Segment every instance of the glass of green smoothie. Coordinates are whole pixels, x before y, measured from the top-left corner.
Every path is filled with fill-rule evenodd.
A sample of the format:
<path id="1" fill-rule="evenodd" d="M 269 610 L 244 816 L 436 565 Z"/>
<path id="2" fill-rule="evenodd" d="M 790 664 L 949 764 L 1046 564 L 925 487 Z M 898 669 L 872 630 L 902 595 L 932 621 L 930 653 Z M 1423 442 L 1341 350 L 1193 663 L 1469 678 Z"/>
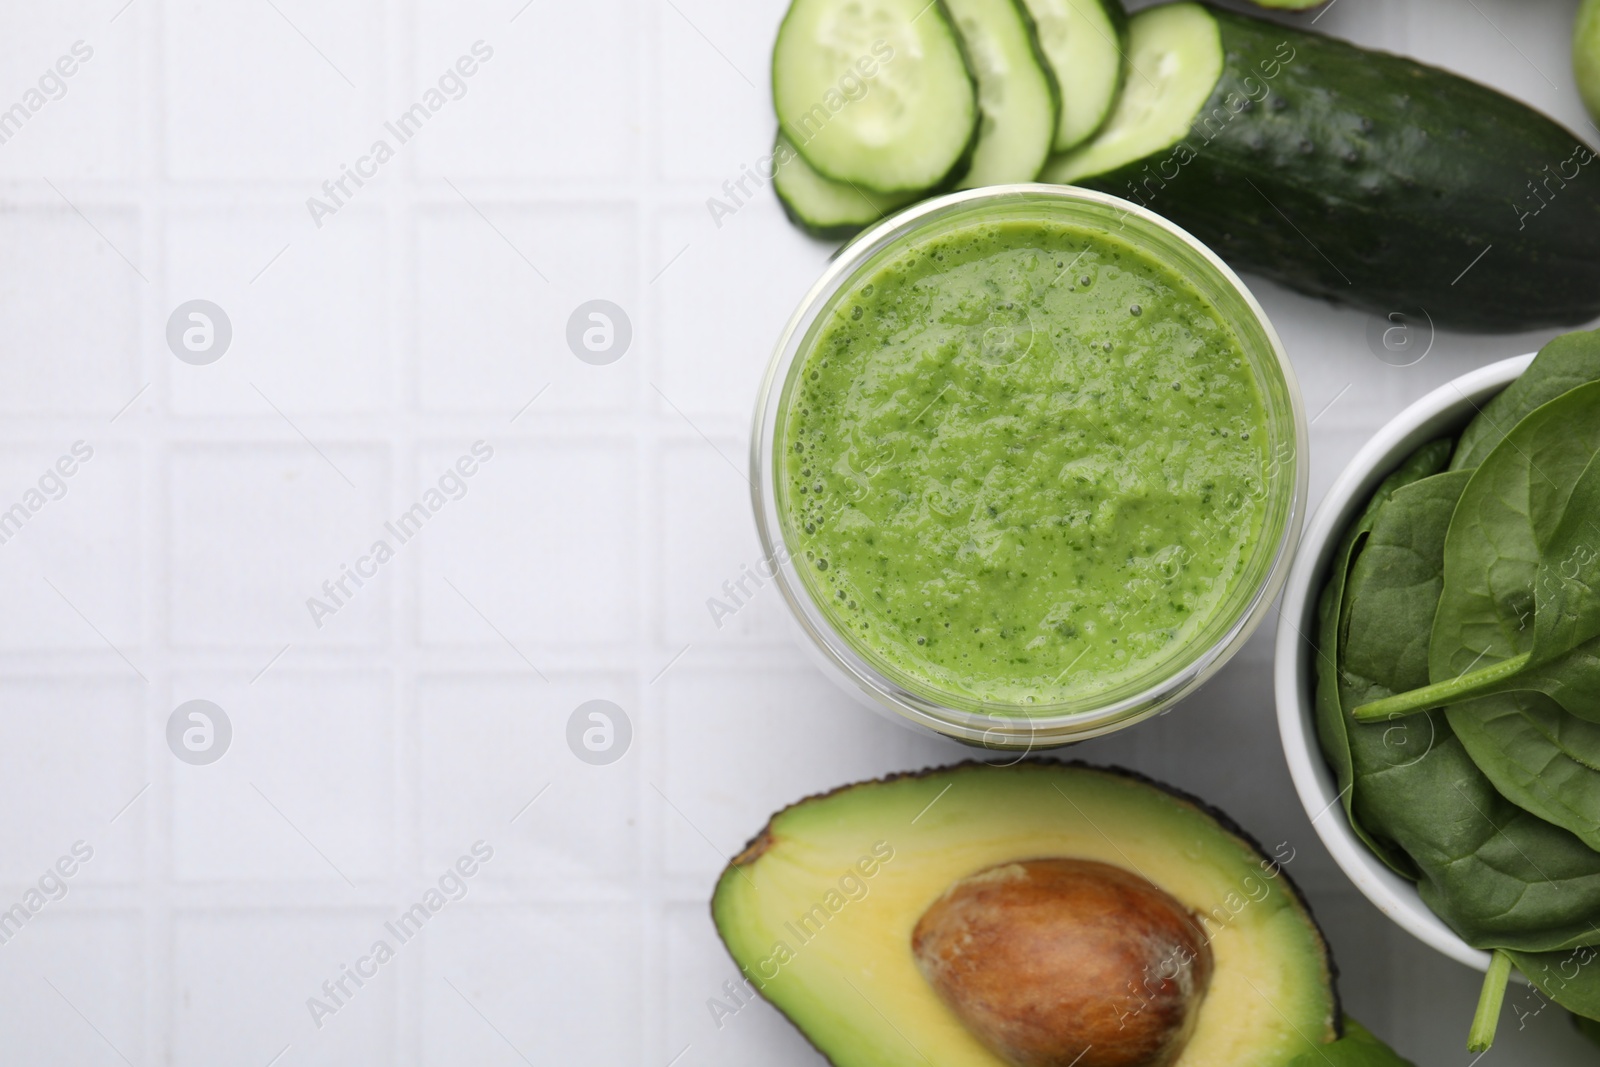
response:
<path id="1" fill-rule="evenodd" d="M 875 226 L 845 246 L 783 331 L 758 400 L 752 449 L 754 507 L 769 570 L 827 671 L 875 706 L 942 735 L 1001 749 L 1049 747 L 1106 733 L 1161 711 L 1206 680 L 1245 642 L 1278 593 L 1299 534 L 1306 493 L 1306 422 L 1294 375 L 1272 326 L 1246 287 L 1209 249 L 1168 221 L 1125 200 L 1068 186 L 1014 185 L 962 192 L 924 202 Z"/>

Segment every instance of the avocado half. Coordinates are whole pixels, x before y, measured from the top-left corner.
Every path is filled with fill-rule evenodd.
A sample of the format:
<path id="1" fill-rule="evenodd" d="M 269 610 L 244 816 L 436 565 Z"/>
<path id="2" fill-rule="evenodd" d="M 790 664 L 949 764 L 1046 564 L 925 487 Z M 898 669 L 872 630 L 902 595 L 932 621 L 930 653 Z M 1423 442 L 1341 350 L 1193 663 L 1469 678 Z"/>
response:
<path id="1" fill-rule="evenodd" d="M 910 943 L 918 919 L 953 883 L 996 865 L 1048 857 L 1094 860 L 1135 872 L 1186 906 L 1206 935 L 1215 968 L 1191 1035 L 1170 1067 L 1280 1067 L 1339 1038 L 1341 1020 L 1329 947 L 1278 857 L 1270 856 L 1231 820 L 1197 800 L 1125 770 L 1030 760 L 1004 768 L 972 762 L 851 785 L 800 801 L 776 814 L 719 878 L 712 902 L 714 925 L 752 987 L 779 1009 L 835 1067 L 1006 1067 L 961 1024 L 919 971 Z"/>

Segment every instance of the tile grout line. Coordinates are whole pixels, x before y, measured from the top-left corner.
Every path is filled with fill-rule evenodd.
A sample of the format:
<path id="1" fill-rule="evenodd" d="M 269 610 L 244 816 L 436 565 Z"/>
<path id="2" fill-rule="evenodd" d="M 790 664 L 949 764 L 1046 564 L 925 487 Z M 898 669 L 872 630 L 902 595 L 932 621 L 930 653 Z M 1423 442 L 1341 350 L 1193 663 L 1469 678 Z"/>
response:
<path id="1" fill-rule="evenodd" d="M 170 434 L 164 416 L 171 409 L 170 368 L 149 338 L 155 335 L 169 291 L 168 240 L 170 209 L 165 198 L 150 195 L 165 186 L 167 86 L 154 72 L 162 70 L 167 6 L 145 3 L 118 14 L 122 25 L 131 19 L 139 37 L 141 116 L 139 206 L 149 240 L 138 251 L 153 279 L 140 300 L 138 359 L 145 380 L 154 383 L 147 393 L 157 414 L 154 418 L 137 420 L 127 429 L 139 443 L 141 529 L 149 535 L 140 559 L 145 611 L 140 611 L 152 680 L 144 697 L 146 776 L 155 783 L 138 815 L 143 859 L 145 947 L 154 979 L 143 984 L 146 1002 L 145 1052 L 153 1063 L 171 1060 L 176 1047 L 174 1002 L 177 985 L 174 852 L 173 843 L 174 795 L 171 759 L 160 730 L 152 728 L 166 719 L 161 707 L 170 695 L 173 665 L 168 641 L 171 619 L 169 553 L 159 546 L 169 545 Z M 160 367 L 149 365 L 152 355 Z"/>
<path id="2" fill-rule="evenodd" d="M 640 971 L 646 981 L 639 992 L 644 1023 L 638 1036 L 638 1063 L 663 1063 L 669 1054 L 669 914 L 664 886 L 666 861 L 665 813 L 652 802 L 646 784 L 653 778 L 663 780 L 668 767 L 665 691 L 642 683 L 646 662 L 661 640 L 663 605 L 659 546 L 654 537 L 643 537 L 634 546 L 643 624 L 635 634 L 633 684 L 640 708 L 638 738 L 640 745 L 634 768 L 634 800 L 640 836 L 639 920 L 642 925 Z M 654 480 L 661 463 L 663 411 L 648 385 L 666 355 L 661 340 L 661 295 L 653 286 L 653 253 L 660 243 L 662 215 L 654 190 L 662 164 L 659 107 L 662 5 L 649 0 L 632 0 L 640 12 L 636 46 L 639 52 L 636 105 L 639 131 L 634 182 L 635 211 L 638 222 L 635 246 L 635 294 L 644 329 L 635 400 L 644 432 L 638 436 L 635 499 L 642 529 L 660 530 L 664 525 L 664 502 Z"/>
<path id="3" fill-rule="evenodd" d="M 391 743 L 391 768 L 394 805 L 388 902 L 396 914 L 402 906 L 408 877 L 420 885 L 424 861 L 423 828 L 422 711 L 419 696 L 416 644 L 420 643 L 420 552 L 403 561 L 386 588 L 388 616 L 384 637 L 389 653 L 387 666 L 395 728 Z M 417 261 L 416 157 L 407 155 L 395 184 L 396 198 L 384 203 L 388 349 L 390 356 L 389 423 L 385 513 L 395 515 L 406 495 L 408 478 L 415 484 L 417 460 L 413 430 L 420 424 L 419 368 L 421 361 L 416 317 L 418 280 Z M 414 76 L 418 65 L 415 46 L 420 30 L 417 3 L 398 2 L 385 4 L 380 111 L 393 115 L 404 84 Z M 419 1063 L 424 1034 L 421 1020 L 426 1008 L 425 963 L 428 944 L 421 945 L 423 962 L 406 968 L 396 985 L 391 1033 L 398 1064 Z"/>
<path id="4" fill-rule="evenodd" d="M 136 257 L 153 283 L 136 304 L 139 342 L 135 364 L 155 372 L 145 402 L 154 405 L 152 418 L 130 411 L 117 435 L 138 452 L 138 520 L 145 539 L 138 558 L 145 608 L 140 614 L 141 647 L 152 650 L 143 763 L 156 780 L 144 802 L 121 821 L 140 834 L 139 905 L 152 980 L 144 988 L 141 1061 L 164 1062 L 176 1054 L 179 924 L 197 908 L 176 870 L 175 818 L 182 767 L 174 765 L 159 729 L 176 695 L 175 686 L 231 674 L 235 645 L 200 648 L 173 644 L 180 603 L 173 592 L 171 538 L 175 528 L 173 461 L 187 448 L 260 440 L 255 423 L 234 430 L 225 417 L 186 415 L 174 393 L 173 363 L 157 339 L 169 304 L 175 302 L 168 234 L 188 208 L 169 186 L 165 87 L 161 76 L 167 9 L 144 1 L 125 13 L 117 25 L 138 27 L 142 86 L 139 182 L 123 188 L 98 187 L 101 200 L 134 203 L 141 236 Z M 418 559 L 386 587 L 388 625 L 373 647 L 316 650 L 315 671 L 366 670 L 384 674 L 394 721 L 387 787 L 395 804 L 383 876 L 359 878 L 364 913 L 372 900 L 398 900 L 411 886 L 422 846 L 421 713 L 414 688 L 418 671 L 439 671 L 440 648 L 421 655 Z M 373 208 L 381 213 L 387 280 L 381 301 L 406 313 L 388 316 L 385 372 L 391 385 L 387 402 L 335 439 L 333 447 L 370 443 L 384 450 L 380 490 L 368 494 L 393 506 L 435 432 L 416 391 L 421 363 L 411 297 L 417 288 L 417 248 L 413 233 L 420 206 L 436 201 L 416 176 L 416 160 L 410 158 Z M 639 788 L 634 801 L 637 824 L 636 913 L 650 937 L 640 938 L 646 1018 L 637 1038 L 648 1063 L 667 1033 L 667 898 L 662 821 Z M 638 629 L 626 647 L 605 654 L 627 662 L 646 743 L 665 769 L 664 710 L 639 681 L 662 634 L 663 600 L 652 539 L 638 536 L 630 547 L 637 567 Z M 658 192 L 659 132 L 643 121 L 635 152 L 655 162 L 631 168 L 635 305 L 652 328 L 659 317 L 645 311 L 651 248 L 658 237 L 662 207 L 699 207 L 687 192 L 673 199 Z M 660 526 L 665 504 L 651 486 L 671 413 L 655 410 L 642 372 L 636 377 L 630 411 L 605 411 L 609 427 L 633 415 L 634 509 L 646 529 Z M 362 77 L 362 92 L 390 99 L 416 49 L 413 5 L 382 6 L 384 42 L 367 48 L 382 57 L 383 77 Z M 421 1038 L 421 967 L 405 966 L 392 1001 L 397 1017 L 390 1029 L 402 1057 L 415 1057 Z M 659 11 L 641 6 L 643 23 L 634 40 L 642 62 L 636 84 L 640 117 L 656 113 L 653 88 L 661 82 Z M 636 355 L 642 369 L 661 352 L 659 342 L 647 333 Z M 641 748 L 635 770 L 638 784 L 653 772 Z M 249 891 L 267 901 L 277 893 L 270 878 Z M 213 193 L 222 200 L 243 182 L 218 182 Z M 544 197 L 536 182 L 507 182 L 512 194 L 527 187 Z M 474 414 L 449 415 L 453 426 L 476 420 Z M 559 202 L 578 202 L 578 192 L 558 196 Z M 570 358 L 556 340 L 555 358 Z M 274 269 L 292 266 L 293 253 Z"/>

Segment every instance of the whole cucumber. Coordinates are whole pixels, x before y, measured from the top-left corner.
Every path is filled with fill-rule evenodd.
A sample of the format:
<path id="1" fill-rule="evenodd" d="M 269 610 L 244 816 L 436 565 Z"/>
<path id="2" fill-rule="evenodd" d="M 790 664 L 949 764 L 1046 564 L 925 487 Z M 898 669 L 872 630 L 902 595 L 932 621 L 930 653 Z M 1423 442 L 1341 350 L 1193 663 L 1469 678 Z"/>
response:
<path id="1" fill-rule="evenodd" d="M 1053 162 L 1045 177 L 1100 189 L 1141 203 L 1187 228 L 1235 266 L 1310 293 L 1382 313 L 1423 310 L 1436 325 L 1474 330 L 1509 331 L 1584 323 L 1600 315 L 1600 165 L 1584 140 L 1536 110 L 1480 84 L 1400 56 L 1367 50 L 1326 36 L 1230 12 L 1185 4 L 1146 10 L 1134 18 L 1131 62 L 1155 73 L 1156 110 L 1176 94 L 1179 109 L 1193 110 L 1197 93 L 1170 93 L 1165 87 L 1183 81 L 1167 71 L 1216 68 L 1217 59 L 1203 50 L 1221 48 L 1221 74 L 1196 112 L 1166 116 L 1168 134 L 1153 135 L 1146 117 L 1143 140 L 1118 132 L 1118 115 L 1086 149 Z M 1192 7 L 1185 20 L 1198 23 L 1201 11 L 1215 23 L 1216 35 L 1189 33 L 1140 60 L 1137 22 Z M 1117 157 L 1118 142 L 1136 146 L 1138 158 Z"/>

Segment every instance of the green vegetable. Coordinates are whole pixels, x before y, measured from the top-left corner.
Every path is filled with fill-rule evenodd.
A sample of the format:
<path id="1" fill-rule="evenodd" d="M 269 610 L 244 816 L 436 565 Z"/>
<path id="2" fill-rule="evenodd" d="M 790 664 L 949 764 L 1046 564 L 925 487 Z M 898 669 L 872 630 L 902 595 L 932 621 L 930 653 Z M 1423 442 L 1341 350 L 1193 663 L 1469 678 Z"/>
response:
<path id="1" fill-rule="evenodd" d="M 1539 693 L 1505 694 L 1393 721 L 1363 722 L 1340 710 L 1375 704 L 1436 677 L 1435 646 L 1441 629 L 1533 643 L 1533 636 L 1508 627 L 1498 610 L 1471 622 L 1446 609 L 1454 580 L 1475 572 L 1490 601 L 1519 582 L 1533 590 L 1515 544 L 1519 538 L 1560 556 L 1581 542 L 1579 516 L 1600 515 L 1600 461 L 1590 473 L 1584 454 L 1600 444 L 1591 409 L 1600 386 L 1589 382 L 1579 355 L 1594 339 L 1586 336 L 1546 347 L 1518 388 L 1487 406 L 1456 451 L 1456 464 L 1490 441 L 1483 470 L 1464 467 L 1426 478 L 1425 452 L 1407 461 L 1408 475 L 1385 482 L 1344 541 L 1320 608 L 1321 641 L 1337 662 L 1337 702 L 1330 702 L 1326 658 L 1317 659 L 1319 737 L 1346 793 L 1352 825 L 1387 864 L 1417 881 L 1422 900 L 1472 945 L 1499 952 L 1470 1041 L 1485 1047 L 1502 998 L 1499 969 L 1514 964 L 1540 992 L 1519 995 L 1513 1006 L 1520 1016 L 1527 997 L 1548 998 L 1586 1018 L 1600 1017 L 1600 853 L 1581 837 L 1534 813 L 1554 806 L 1557 821 L 1584 828 L 1600 790 L 1588 762 L 1600 746 L 1600 728 L 1570 715 Z M 1577 594 L 1591 585 L 1588 559 L 1542 584 L 1566 580 L 1565 600 L 1546 594 L 1545 604 L 1568 604 L 1546 625 L 1569 641 L 1600 629 L 1597 610 Z M 1475 542 L 1493 551 L 1477 561 L 1450 555 Z M 1520 419 L 1509 434 L 1492 426 L 1494 415 Z M 1330 632 L 1330 612 L 1342 623 Z"/>
<path id="2" fill-rule="evenodd" d="M 1445 714 L 1464 747 L 1500 793 L 1525 810 L 1578 836 L 1591 848 L 1600 848 L 1600 726 L 1571 716 L 1547 698 L 1535 693 L 1506 693 L 1448 707 Z"/>
<path id="3" fill-rule="evenodd" d="M 1536 612 L 1530 668 L 1557 685 L 1584 686 L 1580 700 L 1571 700 L 1558 688 L 1545 689 L 1571 711 L 1578 702 L 1592 705 L 1600 696 L 1594 642 L 1600 631 L 1600 524 L 1600 461 L 1591 460 L 1573 487 L 1558 526 L 1543 546 L 1535 582 Z M 1565 658 L 1566 670 L 1558 671 L 1557 662 Z M 1579 670 L 1578 660 L 1583 660 L 1585 668 Z"/>
<path id="4" fill-rule="evenodd" d="M 1600 1020 L 1600 949 L 1593 946 L 1578 946 L 1568 950 L 1536 953 L 1507 950 L 1518 970 L 1542 993 L 1569 1011 L 1592 1020 Z M 1593 930 L 1593 938 L 1600 943 L 1600 930 Z"/>
<path id="5" fill-rule="evenodd" d="M 930 190 L 954 179 L 964 170 L 978 135 L 977 89 L 961 41 L 941 0 L 793 0 L 779 29 L 772 60 L 772 94 L 781 131 L 819 175 L 881 193 Z"/>
<path id="6" fill-rule="evenodd" d="M 1440 673 L 1482 653 L 1510 676 L 1526 656 L 1526 677 L 1564 680 L 1569 700 L 1590 680 L 1580 654 L 1600 633 L 1600 380 L 1600 347 L 1594 334 L 1578 334 L 1549 344 L 1518 383 L 1484 407 L 1456 448 L 1451 471 L 1429 476 L 1428 448 L 1406 462 L 1405 475 L 1386 481 L 1344 539 L 1320 606 L 1317 720 L 1323 748 L 1345 791 L 1347 810 L 1359 836 L 1391 867 L 1416 881 L 1423 901 L 1470 944 L 1496 953 L 1468 1042 L 1487 1048 L 1505 994 L 1504 977 L 1513 965 L 1539 992 L 1518 994 L 1511 1007 L 1523 1019 L 1543 1008 L 1546 998 L 1589 1020 L 1600 1017 L 1600 725 L 1574 716 L 1539 691 L 1511 691 L 1460 703 Z M 1427 713 L 1370 722 L 1373 710 L 1402 706 Z"/>
<path id="7" fill-rule="evenodd" d="M 1381 843 L 1368 834 L 1354 812 L 1354 776 L 1346 716 L 1341 705 L 1339 668 L 1346 658 L 1339 622 L 1344 619 L 1344 595 L 1353 559 L 1364 546 L 1378 512 L 1396 489 L 1438 471 L 1450 453 L 1451 443 L 1443 439 L 1422 447 L 1381 483 L 1363 513 L 1346 533 L 1334 560 L 1332 573 L 1319 601 L 1317 642 L 1316 723 L 1321 747 L 1334 770 L 1345 812 L 1358 836 L 1399 875 L 1415 879 L 1415 867 L 1402 851 Z M 1437 590 L 1427 604 L 1437 600 Z"/>
<path id="8" fill-rule="evenodd" d="M 1360 675 L 1373 679 L 1407 678 L 1426 671 L 1428 630 L 1440 592 L 1439 544 L 1468 475 L 1445 473 L 1398 486 L 1372 519 L 1370 541 L 1353 565 L 1351 581 L 1365 593 L 1358 602 L 1353 598 L 1345 610 L 1342 649 L 1346 685 Z"/>
<path id="9" fill-rule="evenodd" d="M 1476 469 L 1516 424 L 1537 408 L 1576 387 L 1600 379 L 1600 330 L 1569 333 L 1556 337 L 1545 345 L 1525 372 L 1481 408 L 1462 433 L 1450 465 L 1451 470 Z"/>
<path id="10" fill-rule="evenodd" d="M 1585 0 L 1578 13 L 1573 33 L 1573 62 L 1575 78 L 1581 95 L 1590 115 L 1595 122 L 1600 122 L 1600 0 Z"/>
<path id="11" fill-rule="evenodd" d="M 1571 577 L 1590 574 L 1600 538 L 1581 509 L 1565 527 L 1560 524 L 1570 498 L 1600 447 L 1600 381 L 1568 391 L 1521 420 L 1473 474 L 1451 527 L 1446 554 L 1446 585 L 1433 628 L 1430 661 L 1432 684 L 1355 711 L 1358 719 L 1371 720 L 1499 693 L 1535 690 L 1561 699 L 1574 683 L 1572 672 L 1555 669 L 1560 657 L 1600 630 L 1588 585 Z M 1579 697 L 1569 711 L 1587 712 L 1589 702 Z M 1593 501 L 1600 485 L 1586 489 L 1586 499 Z M 1550 617 L 1542 624 L 1536 619 L 1543 605 Z"/>
<path id="12" fill-rule="evenodd" d="M 1522 810 L 1497 793 L 1455 737 L 1444 714 L 1438 711 L 1389 724 L 1346 723 L 1356 811 L 1351 822 L 1384 844 L 1379 854 L 1390 864 L 1397 853 L 1411 869 L 1425 903 L 1472 945 L 1507 950 L 1520 970 L 1549 997 L 1574 1010 L 1600 1014 L 1600 967 L 1587 966 L 1597 952 L 1583 943 L 1600 939 L 1600 931 L 1589 917 L 1600 908 L 1600 856 L 1570 834 Z M 1373 517 L 1348 582 L 1348 662 L 1340 659 L 1345 704 L 1427 676 L 1427 649 L 1415 634 L 1425 633 L 1442 585 L 1444 541 L 1451 514 L 1471 472 L 1451 472 L 1393 487 Z"/>
<path id="13" fill-rule="evenodd" d="M 774 146 L 774 191 L 791 221 L 817 237 L 848 237 L 918 197 L 916 193 L 883 194 L 871 192 L 845 182 L 837 182 L 820 175 L 798 154 L 789 140 L 780 131 Z"/>
<path id="14" fill-rule="evenodd" d="M 1375 1037 L 1361 1024 L 1349 1016 L 1344 1016 L 1344 1036 L 1337 1041 L 1301 1054 L 1288 1063 L 1288 1067 L 1415 1067 L 1410 1061 L 1403 1058 Z"/>
<path id="15" fill-rule="evenodd" d="M 967 172 L 957 184 L 958 189 L 1030 181 L 1038 175 L 1050 153 L 1061 109 L 1061 94 L 1053 73 L 1040 52 L 1032 20 L 1020 0 L 943 0 L 962 39 L 977 84 L 980 116 L 978 137 Z"/>
<path id="16" fill-rule="evenodd" d="M 1173 3 L 1143 10 L 1129 19 L 1126 63 L 1137 75 L 1127 81 L 1107 121 L 1092 139 L 1075 150 L 1053 158 L 1041 175 L 1041 180 L 1106 188 L 1104 177 L 1135 160 L 1170 150 L 1187 136 L 1194 121 L 1224 74 L 1225 63 L 1220 28 L 1211 13 L 1196 3 Z M 1127 197 L 1130 190 L 1106 189 Z"/>
<path id="17" fill-rule="evenodd" d="M 1454 733 L 1501 792 L 1524 808 L 1600 847 L 1600 725 L 1582 720 L 1532 690 L 1540 689 L 1591 715 L 1596 675 L 1592 653 L 1581 642 L 1575 652 L 1559 643 L 1595 632 L 1593 610 L 1585 603 L 1586 585 L 1561 577 L 1577 562 L 1592 564 L 1595 556 L 1571 525 L 1556 522 L 1568 508 L 1568 496 L 1600 446 L 1600 383 L 1589 383 L 1543 405 L 1517 425 L 1471 477 L 1452 522 L 1446 544 L 1444 589 L 1432 628 L 1429 673 L 1436 683 L 1356 708 L 1355 717 L 1363 722 L 1446 704 Z M 1542 591 L 1551 619 L 1541 626 L 1536 620 L 1536 587 Z M 1540 567 L 1541 550 L 1554 544 L 1562 554 Z M 1581 557 L 1557 535 L 1561 532 L 1588 554 Z M 1583 501 L 1600 492 L 1600 471 Z M 1573 513 L 1587 525 L 1583 508 Z"/>
<path id="18" fill-rule="evenodd" d="M 1495 666 L 1531 649 L 1536 631 L 1534 594 L 1542 540 L 1550 540 L 1578 475 L 1600 449 L 1600 382 L 1569 391 L 1522 420 L 1471 476 L 1450 525 L 1445 545 L 1444 586 L 1432 627 L 1428 672 L 1435 684 L 1356 708 L 1355 717 L 1363 722 L 1428 707 L 1451 705 L 1447 714 L 1454 732 L 1498 790 L 1521 807 L 1600 846 L 1600 726 L 1577 719 L 1538 694 L 1516 691 L 1548 682 L 1547 672 L 1507 672 L 1504 667 L 1476 668 L 1481 660 Z"/>
<path id="19" fill-rule="evenodd" d="M 1574 506 L 1561 502 L 1563 521 L 1540 549 L 1527 593 L 1532 599 L 1534 626 L 1528 627 L 1529 607 L 1519 592 L 1504 603 L 1518 651 L 1464 674 L 1356 712 L 1358 718 L 1380 718 L 1496 692 L 1534 690 L 1555 697 L 1569 713 L 1600 720 L 1600 648 L 1593 643 L 1600 634 L 1600 577 L 1594 565 L 1600 560 L 1600 527 L 1592 516 L 1600 517 L 1600 471 L 1581 473 L 1573 489 Z M 1540 407 L 1600 378 L 1600 330 L 1564 335 L 1547 344 L 1527 372 L 1483 408 L 1464 431 L 1450 469 L 1472 469 L 1496 449 L 1511 429 Z M 1547 489 L 1561 478 L 1521 453 L 1526 443 L 1519 442 L 1497 462 L 1498 466 L 1531 467 L 1524 473 L 1536 488 Z M 1469 560 L 1485 550 L 1500 526 L 1497 521 L 1466 555 Z M 1500 487 L 1486 483 L 1480 488 L 1496 511 L 1504 511 L 1504 502 L 1492 499 Z M 1545 432 L 1560 436 L 1566 428 L 1556 417 Z M 1503 593 L 1511 589 L 1501 572 L 1495 578 Z M 1570 406 L 1595 393 L 1591 391 L 1568 401 Z M 1563 459 L 1564 468 L 1576 460 Z"/>
<path id="20" fill-rule="evenodd" d="M 1590 917 L 1600 905 L 1600 857 L 1574 836 L 1518 808 L 1495 791 L 1442 721 L 1434 725 L 1431 750 L 1411 765 L 1393 761 L 1364 768 L 1360 780 L 1367 794 L 1357 812 L 1375 833 L 1395 838 L 1419 866 L 1418 889 L 1425 904 L 1474 947 L 1560 954 L 1600 940 Z M 1533 977 L 1531 970 L 1519 961 L 1519 968 Z"/>
<path id="21" fill-rule="evenodd" d="M 1493 953 L 1469 1031 L 1467 1046 L 1467 1051 L 1478 1053 L 1487 1051 L 1493 1043 L 1511 969 L 1511 959 L 1504 951 L 1497 951 Z"/>
<path id="22" fill-rule="evenodd" d="M 1233 264 L 1306 292 L 1384 313 L 1423 308 L 1437 325 L 1486 331 L 1587 322 L 1600 313 L 1600 168 L 1583 139 L 1523 103 L 1445 71 L 1280 24 L 1190 3 L 1143 10 L 1130 19 L 1130 64 L 1134 71 L 1110 123 L 1085 146 L 1047 165 L 1043 179 L 1096 188 L 1134 200 L 1181 224 Z M 1189 26 L 1141 58 L 1142 22 L 1177 23 L 1180 10 Z"/>
<path id="23" fill-rule="evenodd" d="M 1345 722 L 1352 770 L 1353 823 L 1388 846 L 1384 858 L 1402 854 L 1426 904 L 1472 945 L 1538 951 L 1569 949 L 1600 937 L 1587 917 L 1600 911 L 1600 856 L 1571 834 L 1527 813 L 1502 797 L 1470 758 L 1441 711 L 1388 723 Z M 1345 628 L 1349 644 L 1341 647 L 1339 681 L 1344 708 L 1427 677 L 1426 625 L 1443 584 L 1444 544 L 1455 502 L 1471 473 L 1451 471 L 1395 488 L 1378 510 L 1348 579 Z"/>
<path id="24" fill-rule="evenodd" d="M 1123 54 L 1127 39 L 1127 17 L 1119 0 L 1023 0 L 1032 18 L 1040 48 L 1061 89 L 1062 105 L 1053 147 L 1056 152 L 1076 147 L 1096 132 L 1105 122 L 1123 85 L 1124 73 Z"/>

